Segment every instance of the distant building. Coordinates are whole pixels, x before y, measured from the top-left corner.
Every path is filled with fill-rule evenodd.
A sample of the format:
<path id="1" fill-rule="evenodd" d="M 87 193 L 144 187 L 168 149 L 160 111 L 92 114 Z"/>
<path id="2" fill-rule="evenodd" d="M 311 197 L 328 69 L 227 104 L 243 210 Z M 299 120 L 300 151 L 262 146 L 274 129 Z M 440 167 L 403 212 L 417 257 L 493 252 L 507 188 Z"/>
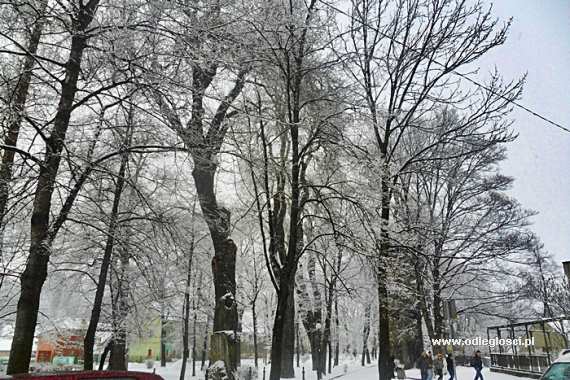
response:
<path id="1" fill-rule="evenodd" d="M 51 363 L 55 357 L 61 357 L 72 358 L 75 363 L 83 359 L 84 355 L 83 346 L 83 342 L 86 331 L 86 321 L 81 321 L 65 320 L 66 321 L 55 322 L 52 328 L 43 330 L 38 334 L 38 338 L 36 354 L 36 363 Z"/>
<path id="2" fill-rule="evenodd" d="M 144 329 L 136 334 L 129 334 L 128 341 L 128 358 L 129 362 L 142 362 L 147 359 L 160 360 L 161 348 L 161 324 L 160 317 L 156 317 L 147 324 Z M 164 327 L 165 331 L 165 356 L 167 361 L 180 357 L 181 351 L 180 347 L 179 336 L 181 329 L 181 323 L 177 320 L 168 320 Z"/>

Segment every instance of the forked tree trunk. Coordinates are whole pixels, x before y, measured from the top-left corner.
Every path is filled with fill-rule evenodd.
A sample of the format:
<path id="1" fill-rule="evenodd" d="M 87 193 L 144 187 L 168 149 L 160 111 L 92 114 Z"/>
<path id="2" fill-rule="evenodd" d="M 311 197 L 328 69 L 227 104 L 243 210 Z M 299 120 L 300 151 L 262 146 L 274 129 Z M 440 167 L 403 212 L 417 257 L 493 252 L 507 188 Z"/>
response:
<path id="1" fill-rule="evenodd" d="M 31 222 L 29 256 L 24 270 L 20 278 L 21 290 L 16 313 L 16 320 L 7 371 L 8 374 L 23 373 L 28 372 L 40 303 L 40 298 L 43 285 L 47 277 L 47 269 L 51 248 L 52 240 L 49 233 L 49 219 L 51 208 L 51 200 L 60 163 L 61 156 L 72 111 L 72 107 L 75 97 L 83 52 L 87 43 L 87 35 L 81 32 L 85 30 L 91 22 L 98 4 L 98 0 L 91 0 L 86 5 L 82 6 L 75 22 L 77 30 L 71 40 L 69 58 L 65 66 L 65 77 L 62 83 L 61 93 L 54 121 L 54 126 L 50 136 L 46 142 L 45 158 L 39 172 L 34 198 Z"/>
<path id="2" fill-rule="evenodd" d="M 248 69 L 242 69 L 239 73 L 235 84 L 215 111 L 215 116 L 210 120 L 208 132 L 204 136 L 204 95 L 216 75 L 217 64 L 213 63 L 206 67 L 194 66 L 192 74 L 193 82 L 191 91 L 192 97 L 192 117 L 188 124 L 184 126 L 177 112 L 171 108 L 160 92 L 155 92 L 155 99 L 163 114 L 191 152 L 194 165 L 192 173 L 202 213 L 209 230 L 214 249 L 214 256 L 212 260 L 212 268 L 215 292 L 215 303 L 213 337 L 217 345 L 211 344 L 210 363 L 221 360 L 225 363 L 227 375 L 232 377 L 239 363 L 239 340 L 235 333 L 233 337 L 226 333 L 230 331 L 237 332 L 238 326 L 237 306 L 235 300 L 236 291 L 235 272 L 237 246 L 230 237 L 230 211 L 219 205 L 216 198 L 214 180 L 217 168 L 216 157 L 220 152 L 227 130 L 226 122 L 228 109 L 243 89 Z M 214 351 L 221 348 L 229 354 L 222 354 Z"/>

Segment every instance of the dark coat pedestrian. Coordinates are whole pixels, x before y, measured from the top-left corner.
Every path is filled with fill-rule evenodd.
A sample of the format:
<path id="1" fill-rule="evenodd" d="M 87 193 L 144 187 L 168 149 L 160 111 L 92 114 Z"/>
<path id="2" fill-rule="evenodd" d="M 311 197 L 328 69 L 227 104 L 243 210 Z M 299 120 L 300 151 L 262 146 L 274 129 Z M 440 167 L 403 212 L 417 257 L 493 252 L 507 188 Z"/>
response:
<path id="1" fill-rule="evenodd" d="M 483 365 L 483 364 L 480 351 L 478 350 L 471 361 L 471 365 L 475 370 L 476 371 L 474 380 L 484 380 L 482 373 Z"/>
<path id="2" fill-rule="evenodd" d="M 446 358 L 447 370 L 449 374 L 449 380 L 454 380 L 455 376 L 455 365 L 452 353 L 449 353 Z"/>

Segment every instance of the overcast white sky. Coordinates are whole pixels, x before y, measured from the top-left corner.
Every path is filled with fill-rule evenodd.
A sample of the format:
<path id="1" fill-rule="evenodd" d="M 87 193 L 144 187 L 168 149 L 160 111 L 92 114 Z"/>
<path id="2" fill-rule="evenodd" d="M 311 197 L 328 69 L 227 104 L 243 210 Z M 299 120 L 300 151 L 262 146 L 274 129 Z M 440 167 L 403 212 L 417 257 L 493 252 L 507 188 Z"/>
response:
<path id="1" fill-rule="evenodd" d="M 496 65 L 505 78 L 512 79 L 528 72 L 527 82 L 521 103 L 535 111 L 548 117 L 570 129 L 570 0 L 486 0 L 493 5 L 495 15 L 504 19 L 513 16 L 513 23 L 508 42 L 481 61 L 481 76 L 487 73 Z M 538 211 L 539 215 L 533 218 L 533 229 L 542 239 L 547 250 L 556 256 L 558 261 L 570 260 L 570 134 L 555 128 L 521 110 L 516 110 L 514 114 L 515 121 L 514 128 L 520 135 L 517 141 L 509 146 L 509 159 L 503 166 L 504 173 L 517 178 L 512 193 L 525 207 Z"/>

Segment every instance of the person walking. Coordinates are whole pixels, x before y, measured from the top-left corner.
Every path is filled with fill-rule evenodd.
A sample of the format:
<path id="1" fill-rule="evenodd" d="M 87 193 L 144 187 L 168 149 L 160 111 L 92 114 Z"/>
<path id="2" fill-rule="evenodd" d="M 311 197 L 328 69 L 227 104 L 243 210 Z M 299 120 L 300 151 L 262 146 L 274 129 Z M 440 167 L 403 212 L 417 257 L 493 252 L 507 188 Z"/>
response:
<path id="1" fill-rule="evenodd" d="M 421 379 L 422 380 L 427 380 L 428 378 L 428 367 L 427 354 L 424 350 L 424 352 L 422 352 L 418 360 L 418 368 L 420 369 Z"/>
<path id="2" fill-rule="evenodd" d="M 433 359 L 432 352 L 430 351 L 428 351 L 427 358 L 427 380 L 432 380 L 433 378 Z"/>
<path id="3" fill-rule="evenodd" d="M 443 380 L 443 379 L 444 358 L 442 353 L 438 353 L 434 362 L 434 367 L 435 373 L 437 376 L 437 380 Z"/>
<path id="4" fill-rule="evenodd" d="M 452 353 L 448 353 L 447 357 L 446 358 L 447 370 L 449 374 L 449 380 L 454 380 L 455 376 L 455 365 Z"/>
<path id="5" fill-rule="evenodd" d="M 474 368 L 476 372 L 474 380 L 484 380 L 482 373 L 483 365 L 481 354 L 479 350 L 477 350 L 471 362 L 472 367 Z"/>

